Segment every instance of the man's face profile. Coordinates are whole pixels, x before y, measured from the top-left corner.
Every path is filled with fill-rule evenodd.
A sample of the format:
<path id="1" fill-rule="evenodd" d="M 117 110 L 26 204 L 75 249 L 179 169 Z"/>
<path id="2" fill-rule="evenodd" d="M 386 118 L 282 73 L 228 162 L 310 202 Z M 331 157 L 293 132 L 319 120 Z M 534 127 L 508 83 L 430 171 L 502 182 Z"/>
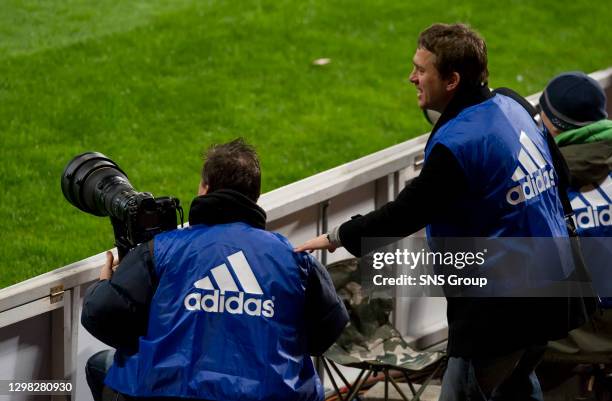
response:
<path id="1" fill-rule="evenodd" d="M 413 58 L 413 63 L 414 67 L 410 75 L 410 80 L 415 86 L 417 90 L 417 94 L 418 104 L 421 109 L 429 109 L 442 112 L 450 100 L 453 92 L 448 90 L 449 80 L 442 79 L 435 65 L 436 57 L 432 52 L 422 48 L 418 48 Z"/>

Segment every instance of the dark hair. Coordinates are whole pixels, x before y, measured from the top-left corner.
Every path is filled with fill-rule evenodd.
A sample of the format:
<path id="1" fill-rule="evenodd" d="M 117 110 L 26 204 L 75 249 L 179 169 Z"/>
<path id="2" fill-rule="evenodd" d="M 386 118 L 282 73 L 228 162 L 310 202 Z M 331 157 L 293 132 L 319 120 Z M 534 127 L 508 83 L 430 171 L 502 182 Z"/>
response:
<path id="1" fill-rule="evenodd" d="M 255 149 L 241 138 L 238 138 L 228 143 L 215 145 L 208 148 L 204 155 L 204 164 L 202 170 L 202 180 L 203 184 L 208 185 L 208 192 L 211 192 L 222 189 L 231 189 L 241 193 L 256 202 L 259 197 L 261 188 L 261 174 L 259 161 Z"/>
<path id="2" fill-rule="evenodd" d="M 436 56 L 435 66 L 442 78 L 447 79 L 454 72 L 460 73 L 460 86 L 480 86 L 487 83 L 488 79 L 487 56 L 486 44 L 481 36 L 465 24 L 444 24 L 438 23 L 432 25 L 421 33 L 418 38 L 418 47 L 428 50 Z"/>

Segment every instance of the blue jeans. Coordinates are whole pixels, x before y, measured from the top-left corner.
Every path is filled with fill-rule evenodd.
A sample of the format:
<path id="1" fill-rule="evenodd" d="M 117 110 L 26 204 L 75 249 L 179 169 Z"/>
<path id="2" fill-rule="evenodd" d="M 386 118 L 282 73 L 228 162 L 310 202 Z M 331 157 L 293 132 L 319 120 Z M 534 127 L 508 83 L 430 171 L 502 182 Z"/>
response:
<path id="1" fill-rule="evenodd" d="M 104 380 L 109 369 L 113 363 L 114 350 L 104 350 L 95 354 L 88 359 L 85 369 L 87 382 L 91 390 L 94 401 L 103 401 L 103 392 L 107 392 L 105 389 Z"/>
<path id="2" fill-rule="evenodd" d="M 544 344 L 530 347 L 503 356 L 492 358 L 467 358 L 453 357 L 449 358 L 446 371 L 443 377 L 440 401 L 543 401 L 543 396 L 540 385 L 534 370 L 542 358 L 545 348 Z"/>

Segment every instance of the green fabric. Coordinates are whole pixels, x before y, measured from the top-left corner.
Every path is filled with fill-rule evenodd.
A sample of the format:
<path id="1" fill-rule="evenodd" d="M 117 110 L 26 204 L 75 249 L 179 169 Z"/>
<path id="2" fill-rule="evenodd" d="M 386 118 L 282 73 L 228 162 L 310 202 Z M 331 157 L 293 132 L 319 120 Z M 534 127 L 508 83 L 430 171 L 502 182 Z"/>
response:
<path id="1" fill-rule="evenodd" d="M 612 168 L 612 140 L 606 140 L 590 143 L 569 145 L 560 147 L 561 152 L 566 161 L 570 171 L 570 186 L 575 189 L 579 189 L 587 185 L 598 184 L 607 177 Z"/>
<path id="2" fill-rule="evenodd" d="M 577 129 L 565 131 L 554 138 L 556 142 L 560 147 L 568 145 L 591 143 L 606 140 L 612 140 L 612 120 L 602 120 L 595 123 Z"/>

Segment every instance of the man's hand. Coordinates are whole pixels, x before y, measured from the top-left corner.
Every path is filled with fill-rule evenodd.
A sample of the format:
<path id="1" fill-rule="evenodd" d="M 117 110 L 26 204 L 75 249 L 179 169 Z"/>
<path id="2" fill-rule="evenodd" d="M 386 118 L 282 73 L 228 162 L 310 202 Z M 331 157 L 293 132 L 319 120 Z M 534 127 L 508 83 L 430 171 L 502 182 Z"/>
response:
<path id="1" fill-rule="evenodd" d="M 114 260 L 114 254 L 110 251 L 106 251 L 106 260 L 105 265 L 101 268 L 99 279 L 102 280 L 109 280 L 112 276 L 113 272 L 116 270 L 119 260 Z"/>
<path id="2" fill-rule="evenodd" d="M 337 247 L 331 244 L 328 238 L 328 234 L 324 234 L 307 241 L 303 244 L 293 249 L 296 252 L 300 252 L 305 251 L 312 252 L 319 249 L 325 249 L 330 252 L 334 252 L 337 248 Z"/>

